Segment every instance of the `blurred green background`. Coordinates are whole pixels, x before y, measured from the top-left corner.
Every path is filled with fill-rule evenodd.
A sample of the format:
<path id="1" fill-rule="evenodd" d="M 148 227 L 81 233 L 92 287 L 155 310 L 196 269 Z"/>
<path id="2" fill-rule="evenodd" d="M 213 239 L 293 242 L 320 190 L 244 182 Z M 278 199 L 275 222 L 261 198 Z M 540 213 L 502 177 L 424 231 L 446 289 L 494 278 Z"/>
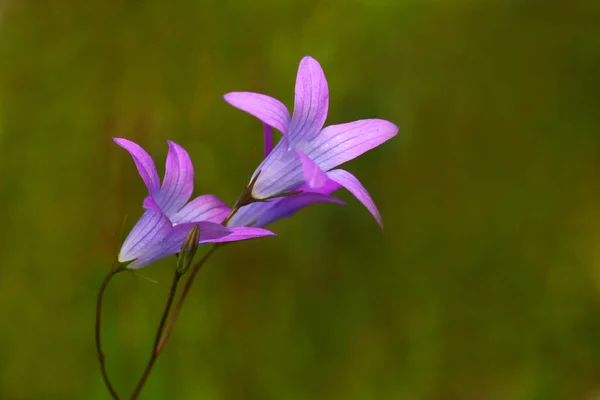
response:
<path id="1" fill-rule="evenodd" d="M 0 399 L 108 399 L 101 379 L 93 342 L 94 303 L 97 290 L 119 247 L 119 234 L 125 214 L 127 232 L 140 215 L 145 189 L 128 155 L 111 141 L 112 136 L 128 137 L 144 146 L 163 168 L 169 138 L 188 149 L 196 166 L 196 194 L 213 193 L 232 204 L 262 156 L 262 132 L 259 122 L 226 104 L 220 96 L 230 91 L 248 90 L 271 94 L 291 106 L 297 64 L 306 53 L 320 60 L 330 84 L 330 124 L 371 117 L 387 118 L 402 127 L 398 137 L 345 166 L 367 185 L 385 218 L 383 234 L 364 208 L 346 192 L 339 192 L 348 206 L 319 205 L 270 226 L 279 236 L 238 244 L 216 254 L 199 276 L 170 342 L 149 379 L 142 399 L 598 399 L 600 393 L 600 2 L 536 1 L 256 1 L 5 1 L 0 4 L 0 248 Z M 175 260 L 167 259 L 141 271 L 158 285 L 130 274 L 118 275 L 107 291 L 103 335 L 109 371 L 119 392 L 127 399 L 143 368 L 169 285 Z"/>

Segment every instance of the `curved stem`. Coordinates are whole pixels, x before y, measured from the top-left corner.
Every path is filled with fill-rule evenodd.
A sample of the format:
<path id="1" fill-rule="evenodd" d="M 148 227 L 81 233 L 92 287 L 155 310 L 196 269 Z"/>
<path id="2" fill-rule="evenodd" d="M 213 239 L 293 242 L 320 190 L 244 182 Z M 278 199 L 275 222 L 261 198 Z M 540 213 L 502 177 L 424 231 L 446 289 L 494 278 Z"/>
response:
<path id="1" fill-rule="evenodd" d="M 161 353 L 169 338 L 178 315 L 182 307 L 186 297 L 191 288 L 193 282 L 196 275 L 200 269 L 219 246 L 215 244 L 193 268 L 178 301 L 172 314 L 163 336 L 155 347 L 155 351 L 157 355 Z"/>
<path id="2" fill-rule="evenodd" d="M 216 243 L 193 268 L 172 314 L 169 323 L 165 328 L 165 324 L 172 305 L 179 281 L 182 275 L 176 271 L 168 300 L 159 325 L 152 350 L 151 357 L 138 384 L 130 400 L 136 400 L 142 389 L 157 358 L 164 348 L 170 336 L 178 315 L 188 294 L 197 273 L 219 246 Z M 252 202 L 248 189 L 246 189 L 245 195 L 237 201 L 235 206 L 221 224 L 224 225 L 237 213 L 242 206 Z"/>
<path id="3" fill-rule="evenodd" d="M 101 343 L 101 312 L 104 293 L 109 283 L 115 274 L 122 270 L 114 267 L 109 272 L 102 283 L 98 293 L 96 308 L 95 335 L 95 341 L 97 353 L 104 382 L 114 400 L 119 400 L 119 397 L 116 391 L 110 382 L 107 372 L 104 353 L 103 354 Z"/>
<path id="4" fill-rule="evenodd" d="M 150 359 L 131 397 L 131 400 L 137 399 L 144 385 L 159 354 L 156 350 L 158 347 L 161 340 L 167 318 L 171 309 L 180 279 L 182 275 L 179 271 L 176 270 L 171 287 L 165 308 L 162 315 L 156 335 L 151 354 Z"/>
<path id="5" fill-rule="evenodd" d="M 155 347 L 155 351 L 157 355 L 161 353 L 169 338 L 177 318 L 183 306 L 183 304 L 197 274 L 200 269 L 217 249 L 220 244 L 215 244 L 192 269 L 189 277 L 177 303 L 165 332 L 162 338 Z M 241 207 L 247 204 L 251 201 L 247 194 L 240 197 L 230 212 L 221 223 L 222 225 L 226 225 L 229 220 L 238 212 Z"/>

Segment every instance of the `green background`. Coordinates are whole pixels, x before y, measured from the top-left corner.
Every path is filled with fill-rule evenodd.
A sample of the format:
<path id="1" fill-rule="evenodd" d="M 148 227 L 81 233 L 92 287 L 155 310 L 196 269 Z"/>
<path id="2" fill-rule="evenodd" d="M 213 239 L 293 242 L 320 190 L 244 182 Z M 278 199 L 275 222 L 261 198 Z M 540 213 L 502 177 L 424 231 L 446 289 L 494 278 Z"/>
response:
<path id="1" fill-rule="evenodd" d="M 126 233 L 141 214 L 145 189 L 128 154 L 110 141 L 113 136 L 130 138 L 146 148 L 162 170 L 169 138 L 188 149 L 196 167 L 196 194 L 213 193 L 231 204 L 262 157 L 262 131 L 258 121 L 226 104 L 220 96 L 230 91 L 250 90 L 270 94 L 291 106 L 297 63 L 308 53 L 321 62 L 330 85 L 329 125 L 373 116 L 390 120 L 401 126 L 398 137 L 345 166 L 362 180 L 377 202 L 386 226 L 382 233 L 367 211 L 345 191 L 338 194 L 348 206 L 319 205 L 270 226 L 279 236 L 237 244 L 219 252 L 200 273 L 169 344 L 152 374 L 141 399 L 596 399 L 600 385 L 600 3 L 557 1 L 255 1 L 22 1 L 0 2 L 0 399 L 107 399 L 93 345 L 94 297 L 119 248 L 119 233 L 126 214 Z M 119 392 L 127 399 L 144 365 L 170 282 L 174 259 L 166 259 L 141 271 L 158 285 L 130 274 L 117 275 L 107 292 L 103 335 L 109 371 Z"/>

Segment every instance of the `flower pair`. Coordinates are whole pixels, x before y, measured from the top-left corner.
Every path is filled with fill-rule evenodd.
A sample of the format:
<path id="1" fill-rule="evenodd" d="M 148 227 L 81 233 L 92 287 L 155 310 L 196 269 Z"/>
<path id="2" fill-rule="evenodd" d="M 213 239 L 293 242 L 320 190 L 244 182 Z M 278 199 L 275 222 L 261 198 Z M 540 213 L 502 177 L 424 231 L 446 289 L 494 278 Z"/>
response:
<path id="1" fill-rule="evenodd" d="M 363 203 L 381 226 L 380 214 L 368 192 L 354 175 L 336 167 L 379 145 L 397 134 L 398 128 L 387 120 L 367 119 L 323 128 L 327 115 L 329 99 L 327 82 L 321 66 L 315 59 L 307 56 L 300 63 L 296 81 L 294 111 L 291 117 L 287 109 L 280 101 L 262 94 L 246 92 L 234 92 L 223 96 L 230 104 L 256 117 L 263 123 L 265 144 L 264 159 L 254 173 L 247 188 L 249 199 L 248 204 L 233 211 L 214 195 L 202 195 L 187 203 L 193 191 L 193 167 L 189 155 L 180 145 L 170 142 L 162 185 L 151 157 L 138 145 L 126 139 L 114 139 L 116 143 L 127 150 L 133 158 L 139 173 L 150 192 L 143 204 L 145 211 L 123 244 L 118 259 L 130 268 L 139 268 L 178 252 L 188 231 L 196 224 L 200 229 L 200 243 L 230 242 L 271 235 L 270 231 L 261 228 L 276 220 L 289 216 L 308 205 L 325 202 L 344 203 L 330 194 L 343 186 Z M 282 139 L 273 147 L 273 127 L 282 133 Z"/>

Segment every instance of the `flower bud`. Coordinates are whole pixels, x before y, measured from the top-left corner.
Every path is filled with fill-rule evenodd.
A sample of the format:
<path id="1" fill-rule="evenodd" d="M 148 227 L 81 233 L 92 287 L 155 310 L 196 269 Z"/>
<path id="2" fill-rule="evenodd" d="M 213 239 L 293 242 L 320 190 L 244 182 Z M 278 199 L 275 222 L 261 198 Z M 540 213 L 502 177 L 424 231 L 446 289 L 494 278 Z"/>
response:
<path id="1" fill-rule="evenodd" d="M 193 261 L 195 255 L 199 246 L 200 230 L 198 225 L 194 225 L 190 230 L 186 236 L 183 243 L 181 250 L 178 256 L 177 267 L 178 273 L 182 275 L 186 273 Z"/>

